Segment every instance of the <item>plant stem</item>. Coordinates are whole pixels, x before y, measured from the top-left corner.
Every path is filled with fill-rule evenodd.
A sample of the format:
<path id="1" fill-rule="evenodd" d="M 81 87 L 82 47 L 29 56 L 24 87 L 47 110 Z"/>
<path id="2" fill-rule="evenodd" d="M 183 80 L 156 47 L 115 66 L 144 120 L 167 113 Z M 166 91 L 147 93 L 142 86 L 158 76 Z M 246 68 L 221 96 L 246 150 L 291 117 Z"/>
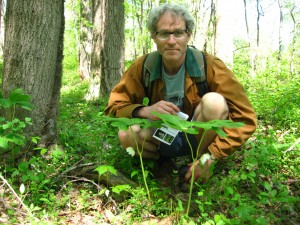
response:
<path id="1" fill-rule="evenodd" d="M 148 198 L 148 200 L 151 200 L 150 193 L 147 183 L 145 172 L 144 168 L 142 155 L 143 151 L 143 148 L 146 138 L 143 140 L 142 148 L 140 152 L 139 148 L 138 143 L 136 139 L 136 137 L 132 129 L 132 127 L 130 127 L 130 129 L 133 135 L 134 141 L 136 145 L 136 147 L 139 157 L 142 171 L 143 179 L 147 194 Z"/>
<path id="2" fill-rule="evenodd" d="M 205 135 L 207 131 L 207 130 L 204 129 L 204 131 L 202 135 L 199 143 L 197 149 L 196 153 L 196 157 L 194 157 L 193 152 L 193 150 L 188 138 L 187 134 L 185 132 L 185 135 L 191 150 L 192 160 L 193 158 L 192 167 L 192 173 L 190 186 L 189 193 L 188 203 L 186 211 L 186 216 L 188 216 L 190 208 L 192 196 L 192 194 L 194 183 L 195 164 L 198 158 L 200 149 L 201 146 Z"/>
<path id="3" fill-rule="evenodd" d="M 149 189 L 147 183 L 145 172 L 143 162 L 142 155 L 143 154 L 139 152 L 138 155 L 139 153 L 141 167 L 143 176 L 143 178 L 145 186 L 147 192 L 148 200 L 151 200 Z"/>

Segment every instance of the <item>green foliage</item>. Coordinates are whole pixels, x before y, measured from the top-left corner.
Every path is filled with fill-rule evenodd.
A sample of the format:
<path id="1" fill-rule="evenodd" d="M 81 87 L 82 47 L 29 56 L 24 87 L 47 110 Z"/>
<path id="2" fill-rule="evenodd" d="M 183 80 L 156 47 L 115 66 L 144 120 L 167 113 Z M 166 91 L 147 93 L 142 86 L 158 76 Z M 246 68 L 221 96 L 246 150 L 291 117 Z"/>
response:
<path id="1" fill-rule="evenodd" d="M 113 126 L 121 130 L 126 130 L 130 129 L 133 135 L 136 135 L 132 130 L 131 126 L 137 125 L 144 129 L 153 126 L 159 128 L 166 125 L 183 132 L 186 134 L 198 134 L 200 128 L 204 129 L 204 133 L 202 138 L 198 146 L 199 150 L 202 143 L 203 138 L 207 130 L 213 130 L 222 137 L 225 137 L 226 135 L 222 129 L 223 127 L 230 128 L 235 128 L 240 127 L 244 125 L 243 123 L 238 123 L 227 120 L 215 120 L 207 122 L 191 121 L 186 121 L 181 119 L 176 115 L 163 114 L 155 112 L 151 112 L 156 116 L 162 120 L 155 121 L 150 121 L 146 119 L 136 118 L 128 119 L 130 118 L 121 118 L 105 117 L 101 117 L 101 120 L 108 122 Z M 142 159 L 143 145 L 141 150 L 137 142 L 137 138 L 138 137 L 134 136 L 136 144 L 136 150 L 139 155 L 143 178 L 145 187 L 148 195 L 148 199 L 151 200 L 150 196 L 150 192 L 147 183 L 146 179 L 148 174 L 144 169 L 143 158 Z M 191 202 L 192 194 L 194 179 L 194 171 L 193 169 L 190 188 L 189 199 L 186 212 L 186 215 L 189 215 L 189 210 Z M 195 158 L 193 155 L 193 150 L 191 149 L 193 164 L 198 158 L 198 149 Z M 126 151 L 133 156 L 133 151 L 132 147 L 129 149 Z M 131 176 L 133 177 L 138 172 L 134 171 Z"/>
<path id="2" fill-rule="evenodd" d="M 108 172 L 115 175 L 117 174 L 117 172 L 115 168 L 111 166 L 107 165 L 102 165 L 100 166 L 95 169 L 99 174 L 99 176 L 103 175 L 104 173 L 108 173 Z"/>
<path id="3" fill-rule="evenodd" d="M 19 152 L 21 146 L 25 146 L 26 138 L 23 132 L 27 125 L 31 125 L 31 119 L 27 117 L 23 120 L 15 118 L 15 112 L 18 107 L 22 108 L 26 110 L 31 110 L 32 106 L 30 102 L 30 98 L 28 95 L 24 94 L 23 90 L 19 89 L 14 89 L 16 90 L 12 90 L 7 98 L 4 97 L 0 91 L 0 110 L 3 109 L 5 117 L 0 116 L 0 152 L 3 152 L 3 149 L 8 150 L 12 152 L 13 159 L 14 161 L 14 155 Z"/>
<path id="4" fill-rule="evenodd" d="M 108 99 L 88 102 L 84 100 L 89 84 L 80 80 L 77 71 L 78 64 L 76 50 L 77 37 L 73 32 L 78 24 L 76 19 L 74 24 L 67 24 L 65 39 L 63 86 L 61 90 L 61 102 L 58 122 L 59 136 L 64 149 L 56 147 L 51 150 L 40 147 L 32 149 L 41 153 L 34 156 L 24 156 L 15 166 L 4 162 L 0 164 L 1 174 L 7 178 L 26 205 L 39 221 L 23 218 L 19 220 L 20 215 L 16 216 L 13 209 L 2 210 L 8 215 L 10 224 L 24 223 L 33 224 L 42 224 L 65 223 L 68 217 L 61 216 L 60 212 L 72 211 L 92 215 L 98 222 L 103 221 L 102 209 L 109 210 L 109 206 L 114 200 L 120 208 L 116 215 L 124 217 L 119 223 L 130 224 L 141 222 L 149 219 L 149 217 L 163 218 L 167 216 L 174 216 L 173 224 L 298 224 L 300 211 L 299 200 L 300 161 L 299 152 L 300 145 L 296 142 L 299 138 L 299 74 L 290 72 L 290 55 L 284 54 L 280 62 L 277 59 L 277 52 L 260 62 L 255 75 L 252 71 L 249 53 L 249 48 L 244 48 L 246 42 L 236 41 L 234 72 L 245 88 L 258 117 L 259 126 L 254 136 L 242 149 L 215 165 L 214 174 L 207 183 L 194 185 L 192 214 L 188 217 L 185 213 L 187 199 L 182 197 L 184 193 L 174 194 L 172 189 L 160 190 L 147 171 L 154 166 L 153 161 L 144 159 L 145 175 L 152 195 L 150 203 L 145 188 L 132 188 L 126 185 L 118 185 L 110 189 L 117 197 L 122 196 L 121 201 L 117 198 L 105 202 L 106 198 L 98 190 L 82 181 L 75 185 L 76 178 L 68 178 L 64 176 L 65 171 L 79 164 L 93 162 L 105 165 L 106 169 L 101 168 L 100 173 L 109 173 L 117 169 L 141 183 L 143 179 L 138 158 L 133 158 L 120 147 L 116 134 L 119 128 L 118 122 L 114 127 L 104 123 L 99 123 L 99 112 L 103 112 Z M 15 107 L 30 109 L 29 98 L 17 92 L 6 99 L 1 95 L 0 107 L 5 113 L 0 115 L 0 139 L 2 144 L 1 151 L 13 149 L 16 153 L 25 141 L 24 128 L 32 123 L 29 119 L 20 120 L 14 116 Z M 172 118 L 164 118 L 165 122 L 173 126 L 178 124 L 182 129 L 193 132 L 194 127 L 184 123 L 180 123 Z M 6 201 L 13 198 L 8 192 L 0 192 L 0 198 Z M 295 54 L 295 71 L 299 71 L 299 50 Z M 136 46 L 141 46 L 147 35 L 140 38 Z M 35 136 L 31 141 L 36 144 L 39 138 Z M 79 8 L 76 0 L 75 8 Z M 125 32 L 132 34 L 133 30 Z M 12 207 L 17 208 L 13 202 Z M 129 127 L 121 125 L 125 129 Z"/>
<path id="5" fill-rule="evenodd" d="M 299 73 L 291 74 L 290 67 L 290 56 L 286 52 L 280 61 L 278 61 L 276 52 L 267 60 L 256 58 L 256 63 L 261 63 L 263 68 L 254 72 L 249 63 L 250 59 L 249 52 L 250 54 L 249 47 L 243 48 L 241 46 L 247 46 L 247 44 L 241 41 L 236 41 L 236 46 L 241 49 L 234 55 L 234 73 L 243 84 L 247 92 L 249 98 L 257 114 L 258 118 L 264 120 L 266 123 L 275 125 L 279 127 L 292 127 L 296 128 L 299 127 L 299 121 L 297 118 L 300 112 L 299 104 L 300 100 L 300 94 L 298 90 L 300 89 L 300 78 Z M 299 65 L 299 58 L 295 58 L 295 65 Z"/>

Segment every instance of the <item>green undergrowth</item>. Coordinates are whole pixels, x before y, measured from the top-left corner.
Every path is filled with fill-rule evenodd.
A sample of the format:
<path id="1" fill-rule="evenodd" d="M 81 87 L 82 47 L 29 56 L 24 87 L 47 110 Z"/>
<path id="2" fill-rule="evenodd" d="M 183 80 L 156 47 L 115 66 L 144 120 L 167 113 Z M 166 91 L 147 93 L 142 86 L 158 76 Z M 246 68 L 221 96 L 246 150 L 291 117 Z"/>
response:
<path id="1" fill-rule="evenodd" d="M 142 176 L 138 159 L 130 156 L 119 146 L 116 134 L 117 130 L 113 127 L 100 125 L 98 117 L 106 106 L 107 99 L 87 103 L 84 99 L 84 84 L 80 84 L 79 88 L 75 88 L 71 93 L 63 93 L 60 118 L 60 132 L 62 143 L 72 150 L 69 157 L 75 164 L 77 160 L 84 158 L 85 162 L 101 162 L 101 164 L 109 165 L 118 170 L 134 181 L 140 184 L 139 188 L 125 187 L 114 187 L 110 188 L 112 198 L 116 200 L 121 210 L 118 214 L 117 220 L 128 224 L 149 219 L 149 214 L 161 218 L 172 216 L 174 224 L 296 224 L 299 219 L 299 181 L 300 177 L 299 172 L 299 143 L 290 150 L 288 149 L 294 144 L 299 132 L 294 122 L 284 121 L 284 126 L 280 127 L 281 122 L 276 118 L 269 120 L 263 120 L 267 115 L 267 111 L 257 110 L 260 118 L 258 129 L 253 137 L 246 144 L 241 151 L 237 151 L 227 159 L 218 163 L 215 167 L 214 176 L 205 184 L 196 185 L 193 197 L 193 208 L 189 218 L 183 217 L 186 199 L 182 193 L 173 194 L 173 190 L 160 189 L 151 175 L 148 176 L 150 189 L 152 194 L 153 202 L 149 203 L 146 192 L 142 186 Z M 144 160 L 145 168 L 150 171 L 154 165 L 152 160 Z M 255 102 L 253 106 L 258 107 L 259 102 Z M 117 193 L 126 193 L 121 196 Z M 253 102 L 254 97 L 250 96 Z M 135 176 L 131 177 L 133 172 Z"/>
<path id="2" fill-rule="evenodd" d="M 117 129 L 104 123 L 99 118 L 103 113 L 107 103 L 107 98 L 91 101 L 84 100 L 89 84 L 80 80 L 77 71 L 77 65 L 74 55 L 70 58 L 66 57 L 64 63 L 64 73 L 58 121 L 60 144 L 50 149 L 37 148 L 34 155 L 24 155 L 22 159 L 12 166 L 0 164 L 0 175 L 8 181 L 27 208 L 26 217 L 18 218 L 15 210 L 8 208 L 4 210 L 9 219 L 8 224 L 24 223 L 35 224 L 64 224 L 78 213 L 91 216 L 94 223 L 102 224 L 107 221 L 107 210 L 111 213 L 110 224 L 130 224 L 147 221 L 153 218 L 161 219 L 170 218 L 174 224 L 299 224 L 300 205 L 299 200 L 300 180 L 299 134 L 299 77 L 295 76 L 288 80 L 290 75 L 284 72 L 277 76 L 271 71 L 266 71 L 254 78 L 240 75 L 240 79 L 243 83 L 259 119 L 256 132 L 241 149 L 226 159 L 216 164 L 213 176 L 205 184 L 199 183 L 195 185 L 189 217 L 184 214 L 187 201 L 187 194 L 180 191 L 176 187 L 161 189 L 150 172 L 156 164 L 151 160 L 144 160 L 145 170 L 149 171 L 147 178 L 152 201 L 147 198 L 147 192 L 143 186 L 143 178 L 138 158 L 132 157 L 120 147 L 117 137 Z M 66 172 L 78 165 L 96 163 L 106 173 L 112 173 L 116 170 L 120 171 L 129 179 L 137 183 L 137 188 L 127 185 L 107 187 L 84 177 L 67 176 Z M 0 191 L 0 197 L 14 206 L 19 204 L 13 194 L 7 190 L 7 185 L 0 183 L 7 191 Z M 6 135 L 6 128 L 10 121 L 6 118 L 1 120 L 1 136 Z M 64 216 L 66 212 L 70 213 L 69 217 Z M 22 129 L 11 130 L 16 133 Z M 174 180 L 179 176 L 175 172 Z"/>

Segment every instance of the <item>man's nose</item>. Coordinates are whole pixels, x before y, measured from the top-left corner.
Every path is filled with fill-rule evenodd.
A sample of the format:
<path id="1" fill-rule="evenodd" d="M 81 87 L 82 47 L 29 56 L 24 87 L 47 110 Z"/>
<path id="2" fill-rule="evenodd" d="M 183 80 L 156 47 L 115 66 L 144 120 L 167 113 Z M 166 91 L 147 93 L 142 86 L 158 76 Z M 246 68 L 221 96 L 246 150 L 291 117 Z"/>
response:
<path id="1" fill-rule="evenodd" d="M 175 34 L 170 34 L 168 39 L 168 43 L 173 43 L 171 44 L 176 43 L 176 39 L 174 35 Z"/>

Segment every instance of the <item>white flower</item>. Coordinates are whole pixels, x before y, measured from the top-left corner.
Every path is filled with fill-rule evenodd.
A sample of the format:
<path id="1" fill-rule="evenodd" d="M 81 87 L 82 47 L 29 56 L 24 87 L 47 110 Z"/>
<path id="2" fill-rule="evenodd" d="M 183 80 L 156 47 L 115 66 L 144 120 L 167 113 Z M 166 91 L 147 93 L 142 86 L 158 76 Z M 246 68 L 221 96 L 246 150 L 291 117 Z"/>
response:
<path id="1" fill-rule="evenodd" d="M 206 161 L 211 159 L 211 155 L 207 153 L 206 153 L 202 155 L 200 159 L 200 162 L 203 166 L 204 165 Z"/>

